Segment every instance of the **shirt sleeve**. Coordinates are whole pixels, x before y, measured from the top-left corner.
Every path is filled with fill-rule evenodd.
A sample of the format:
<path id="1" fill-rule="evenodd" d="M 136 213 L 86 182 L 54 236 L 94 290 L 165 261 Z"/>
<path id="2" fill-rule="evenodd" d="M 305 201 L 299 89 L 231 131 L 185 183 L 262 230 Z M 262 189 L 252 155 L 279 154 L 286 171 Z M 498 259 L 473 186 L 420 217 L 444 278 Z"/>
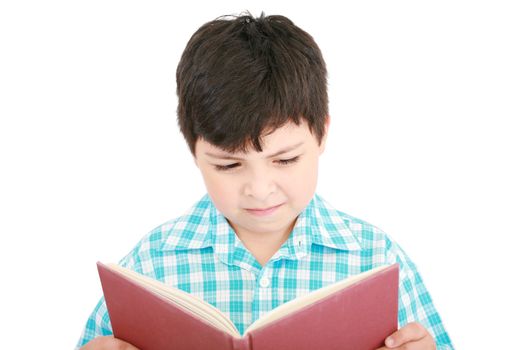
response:
<path id="1" fill-rule="evenodd" d="M 107 308 L 104 297 L 101 297 L 88 319 L 77 344 L 74 350 L 78 349 L 93 339 L 99 336 L 103 336 L 112 335 L 113 333 Z M 135 268 L 135 263 L 138 259 L 135 258 L 136 251 L 132 250 L 130 253 L 120 260 L 119 265 L 133 269 Z"/>
<path id="2" fill-rule="evenodd" d="M 89 317 L 85 326 L 75 349 L 78 349 L 93 339 L 98 336 L 104 336 L 113 334 L 110 322 L 109 316 L 104 298 L 102 297 Z"/>
<path id="3" fill-rule="evenodd" d="M 431 297 L 425 286 L 416 266 L 397 243 L 387 240 L 387 261 L 399 263 L 400 270 L 399 277 L 399 302 L 398 318 L 399 328 L 409 323 L 416 321 L 422 324 L 434 338 L 438 350 L 445 350 L 454 349 L 450 339 L 444 327 L 441 319 L 433 304 Z"/>

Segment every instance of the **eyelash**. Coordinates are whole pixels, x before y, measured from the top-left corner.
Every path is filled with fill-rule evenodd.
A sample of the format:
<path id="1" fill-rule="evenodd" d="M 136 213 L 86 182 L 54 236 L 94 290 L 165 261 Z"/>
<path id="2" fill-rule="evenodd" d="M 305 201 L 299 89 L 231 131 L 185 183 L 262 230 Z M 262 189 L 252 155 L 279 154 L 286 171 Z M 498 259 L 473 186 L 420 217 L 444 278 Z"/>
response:
<path id="1" fill-rule="evenodd" d="M 235 164 L 225 165 L 226 166 L 219 165 L 215 165 L 216 170 L 223 171 L 227 171 L 233 169 L 237 167 L 238 163 L 233 163 Z M 297 162 L 299 160 L 300 156 L 295 157 L 290 159 L 279 160 L 278 162 L 282 165 L 286 165 Z"/>

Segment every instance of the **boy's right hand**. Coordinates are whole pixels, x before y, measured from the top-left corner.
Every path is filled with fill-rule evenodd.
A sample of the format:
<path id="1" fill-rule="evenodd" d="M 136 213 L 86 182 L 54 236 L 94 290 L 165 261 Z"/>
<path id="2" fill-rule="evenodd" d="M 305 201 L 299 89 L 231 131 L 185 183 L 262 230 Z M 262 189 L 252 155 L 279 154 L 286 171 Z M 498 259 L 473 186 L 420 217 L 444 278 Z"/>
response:
<path id="1" fill-rule="evenodd" d="M 100 336 L 93 339 L 78 350 L 140 350 L 132 345 L 116 338 L 112 335 L 108 336 Z"/>

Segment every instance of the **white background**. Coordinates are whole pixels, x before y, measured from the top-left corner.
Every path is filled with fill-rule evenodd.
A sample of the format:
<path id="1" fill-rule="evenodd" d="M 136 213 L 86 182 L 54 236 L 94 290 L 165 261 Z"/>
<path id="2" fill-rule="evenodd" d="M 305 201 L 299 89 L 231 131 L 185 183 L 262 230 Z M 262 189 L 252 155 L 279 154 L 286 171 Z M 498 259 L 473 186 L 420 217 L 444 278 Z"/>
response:
<path id="1" fill-rule="evenodd" d="M 84 1 L 1 2 L 0 9 L 0 146 L 1 324 L 2 342 L 16 348 L 72 349 L 101 292 L 95 261 L 117 262 L 151 229 L 180 215 L 206 192 L 202 180 L 176 125 L 175 70 L 182 51 L 192 33 L 204 23 L 219 16 L 248 10 L 257 17 L 261 12 L 286 15 L 314 37 L 323 52 L 329 72 L 329 91 L 332 122 L 326 152 L 321 158 L 318 193 L 338 209 L 376 225 L 397 240 L 417 265 L 457 349 L 517 348 L 522 345 L 524 302 L 523 245 L 525 204 L 524 172 L 525 63 L 525 10 L 518 1 L 436 1 L 290 2 L 265 0 L 264 6 L 248 1 L 195 1 L 191 2 Z"/>

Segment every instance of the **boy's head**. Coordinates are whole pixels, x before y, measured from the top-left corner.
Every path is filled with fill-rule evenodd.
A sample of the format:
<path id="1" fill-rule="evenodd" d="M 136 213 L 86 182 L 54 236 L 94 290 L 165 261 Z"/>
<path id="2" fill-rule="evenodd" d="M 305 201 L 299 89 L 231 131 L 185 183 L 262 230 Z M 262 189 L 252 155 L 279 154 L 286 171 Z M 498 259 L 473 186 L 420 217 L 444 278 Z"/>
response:
<path id="1" fill-rule="evenodd" d="M 183 52 L 177 71 L 178 117 L 179 127 L 202 174 L 209 194 L 217 207 L 228 219 L 237 232 L 243 228 L 252 232 L 284 229 L 291 225 L 313 196 L 316 187 L 318 158 L 324 149 L 329 122 L 326 67 L 320 51 L 312 37 L 283 16 L 267 16 L 263 13 L 258 19 L 249 15 L 227 18 L 221 17 L 205 24 L 194 33 Z M 245 209 L 270 207 L 278 204 L 285 204 L 269 215 L 261 216 Z M 295 144 L 302 144 L 295 149 L 279 155 L 275 153 Z M 237 159 L 220 159 L 209 154 L 233 157 Z M 283 162 L 298 156 L 297 161 Z"/>
<path id="2" fill-rule="evenodd" d="M 325 121 L 328 115 L 327 72 L 321 52 L 311 36 L 293 24 L 288 18 L 281 16 L 267 16 L 263 14 L 257 19 L 248 14 L 236 17 L 221 17 L 202 26 L 191 37 L 183 53 L 177 69 L 178 119 L 179 126 L 193 156 L 197 140 L 201 138 L 228 152 L 245 151 L 252 147 L 259 152 L 263 150 L 259 138 L 266 132 L 270 132 L 291 121 L 297 124 L 304 119 L 320 145 L 324 132 Z"/>

